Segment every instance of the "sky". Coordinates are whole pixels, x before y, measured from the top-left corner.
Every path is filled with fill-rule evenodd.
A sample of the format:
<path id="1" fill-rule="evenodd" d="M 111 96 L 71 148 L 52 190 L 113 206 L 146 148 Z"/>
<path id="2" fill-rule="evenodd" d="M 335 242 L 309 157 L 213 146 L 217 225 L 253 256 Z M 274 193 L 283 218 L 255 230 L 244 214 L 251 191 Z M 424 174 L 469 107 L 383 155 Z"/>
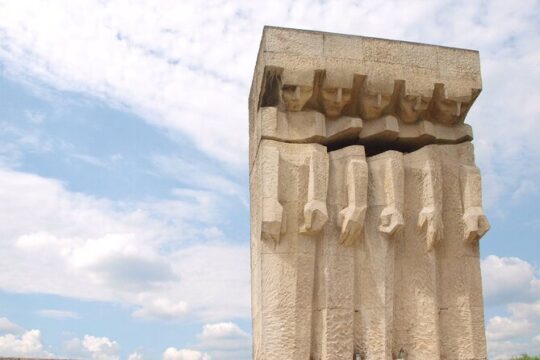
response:
<path id="1" fill-rule="evenodd" d="M 0 1 L 0 356 L 50 356 L 88 359 L 241 360 L 251 359 L 249 244 L 249 207 L 247 162 L 248 129 L 247 98 L 263 25 L 271 25 L 345 33 L 476 49 L 480 51 L 484 89 L 466 119 L 474 127 L 476 160 L 483 174 L 484 207 L 493 227 L 480 243 L 489 359 L 506 359 L 518 353 L 540 354 L 540 140 L 540 0 L 342 1 L 126 1 L 23 1 Z"/>

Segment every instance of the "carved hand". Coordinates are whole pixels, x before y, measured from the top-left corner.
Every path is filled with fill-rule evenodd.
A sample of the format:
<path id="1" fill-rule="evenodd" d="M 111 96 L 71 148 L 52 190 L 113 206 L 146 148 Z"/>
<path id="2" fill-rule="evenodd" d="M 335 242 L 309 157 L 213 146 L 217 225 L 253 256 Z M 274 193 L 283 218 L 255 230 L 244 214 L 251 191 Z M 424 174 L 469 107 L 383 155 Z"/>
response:
<path id="1" fill-rule="evenodd" d="M 340 211 L 338 215 L 338 225 L 341 227 L 340 242 L 345 245 L 352 245 L 356 239 L 360 236 L 363 229 L 366 212 L 366 207 L 361 208 L 356 206 L 349 205 L 349 206 Z"/>
<path id="2" fill-rule="evenodd" d="M 262 224 L 262 239 L 266 241 L 270 241 L 279 242 L 280 238 L 282 221 L 283 209 L 282 205 L 275 199 L 265 198 L 263 201 Z"/>
<path id="3" fill-rule="evenodd" d="M 324 202 L 317 200 L 312 200 L 307 203 L 304 208 L 304 225 L 301 230 L 302 233 L 314 233 L 318 232 L 322 229 L 326 222 L 328 218 L 326 205 Z"/>
<path id="4" fill-rule="evenodd" d="M 432 205 L 428 207 L 424 207 L 421 211 L 418 218 L 418 225 L 417 223 L 419 229 L 426 227 L 427 246 L 428 250 L 431 250 L 435 244 L 439 242 L 442 237 L 444 227 L 441 212 L 436 210 Z"/>
<path id="5" fill-rule="evenodd" d="M 394 206 L 389 206 L 384 208 L 380 216 L 380 220 L 379 231 L 388 235 L 391 236 L 404 225 L 404 221 L 401 212 L 397 210 Z"/>
<path id="6" fill-rule="evenodd" d="M 478 241 L 489 229 L 490 225 L 481 207 L 471 207 L 466 210 L 463 216 L 464 226 L 465 226 L 464 233 L 464 240 L 470 242 Z"/>

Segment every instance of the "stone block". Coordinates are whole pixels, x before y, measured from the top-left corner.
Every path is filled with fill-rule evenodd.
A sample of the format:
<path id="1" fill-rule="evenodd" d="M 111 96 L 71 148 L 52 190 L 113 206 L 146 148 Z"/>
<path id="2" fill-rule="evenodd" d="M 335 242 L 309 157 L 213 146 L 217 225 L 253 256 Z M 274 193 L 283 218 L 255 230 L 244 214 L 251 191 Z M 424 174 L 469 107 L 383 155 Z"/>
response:
<path id="1" fill-rule="evenodd" d="M 253 342 L 253 357 L 262 360 L 351 359 L 358 353 L 363 359 L 392 360 L 403 349 L 410 359 L 485 359 L 486 355 L 479 241 L 490 226 L 482 209 L 480 172 L 475 164 L 471 127 L 463 122 L 481 88 L 479 56 L 475 51 L 365 37 L 266 27 L 258 56 L 250 96 L 250 191 Z"/>

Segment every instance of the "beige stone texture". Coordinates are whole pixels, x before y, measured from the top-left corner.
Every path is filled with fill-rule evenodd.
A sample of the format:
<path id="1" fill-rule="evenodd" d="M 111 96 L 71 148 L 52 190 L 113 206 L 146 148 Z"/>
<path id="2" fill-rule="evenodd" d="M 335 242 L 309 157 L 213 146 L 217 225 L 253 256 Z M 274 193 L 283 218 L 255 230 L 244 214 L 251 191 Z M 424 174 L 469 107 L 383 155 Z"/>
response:
<path id="1" fill-rule="evenodd" d="M 327 360 L 332 359 L 393 360 L 404 352 L 409 360 L 486 360 L 483 302 L 479 253 L 479 241 L 490 228 L 482 207 L 480 170 L 475 166 L 471 127 L 463 121 L 481 89 L 479 58 L 475 51 L 381 39 L 278 28 L 266 27 L 263 34 L 250 96 L 250 165 L 253 358 L 259 360 Z"/>
<path id="2" fill-rule="evenodd" d="M 261 119 L 258 113 L 259 107 L 280 106 L 280 86 L 313 86 L 313 97 L 305 105 L 303 110 L 312 110 L 322 112 L 333 118 L 339 117 L 336 113 L 332 114 L 323 106 L 325 89 L 344 89 L 344 98 L 351 96 L 341 107 L 341 114 L 366 121 L 373 120 L 389 114 L 396 116 L 401 123 L 414 123 L 424 120 L 450 128 L 462 125 L 468 111 L 482 88 L 479 57 L 477 51 L 383 39 L 272 27 L 265 27 L 256 64 L 250 96 L 250 164 L 253 165 L 257 144 L 265 137 L 261 132 Z M 473 139 L 469 129 L 467 140 L 452 131 L 436 131 L 434 143 L 456 143 Z M 269 82 L 265 75 L 272 69 L 283 69 L 276 84 Z M 399 99 L 409 103 L 414 110 L 405 113 Z M 263 102 L 262 98 L 270 92 L 275 92 L 271 102 Z M 407 139 L 414 133 L 422 134 L 423 125 L 417 130 L 408 132 Z M 278 139 L 285 141 L 297 141 L 286 136 Z M 402 88 L 396 87 L 396 81 L 405 83 Z M 355 85 L 355 77 L 364 78 Z M 313 141 L 304 135 L 302 141 Z M 324 137 L 315 141 L 321 143 L 325 141 Z M 436 88 L 436 84 L 442 86 L 440 92 Z"/>
<path id="3" fill-rule="evenodd" d="M 328 163 L 328 155 L 325 147 L 317 144 L 288 144 L 265 139 L 261 144 L 251 180 L 251 202 L 252 216 L 259 218 L 260 225 L 252 227 L 252 272 L 253 288 L 256 295 L 252 305 L 253 310 L 254 334 L 259 340 L 254 342 L 254 353 L 257 359 L 299 359 L 308 358 L 311 350 L 311 319 L 313 308 L 312 304 L 315 270 L 316 245 L 320 241 L 322 229 L 328 218 L 326 206 Z"/>

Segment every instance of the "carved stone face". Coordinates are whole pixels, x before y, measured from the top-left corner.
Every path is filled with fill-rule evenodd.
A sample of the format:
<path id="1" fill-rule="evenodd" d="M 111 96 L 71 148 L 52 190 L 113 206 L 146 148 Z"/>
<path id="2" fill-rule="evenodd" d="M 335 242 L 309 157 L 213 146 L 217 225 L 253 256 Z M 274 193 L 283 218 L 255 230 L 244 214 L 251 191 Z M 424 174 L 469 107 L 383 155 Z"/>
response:
<path id="1" fill-rule="evenodd" d="M 286 110 L 293 112 L 301 111 L 304 106 L 308 100 L 312 97 L 313 91 L 313 87 L 309 86 L 286 85 L 282 87 L 282 99 L 286 107 Z"/>
<path id="2" fill-rule="evenodd" d="M 461 102 L 453 100 L 446 99 L 442 100 L 435 101 L 435 111 L 437 120 L 442 123 L 448 125 L 453 125 L 457 123 L 461 114 Z"/>
<path id="3" fill-rule="evenodd" d="M 323 105 L 326 115 L 330 117 L 336 117 L 340 116 L 343 109 L 351 100 L 351 89 L 330 87 L 331 88 L 323 88 L 322 93 L 322 97 Z"/>
<path id="4" fill-rule="evenodd" d="M 399 115 L 400 119 L 406 123 L 413 123 L 417 121 L 421 113 L 426 110 L 428 106 L 428 102 L 420 96 L 407 95 L 399 98 Z"/>
<path id="5" fill-rule="evenodd" d="M 380 118 L 384 109 L 390 102 L 391 96 L 378 93 L 373 94 L 364 94 L 360 99 L 363 111 L 362 115 L 367 119 L 373 119 Z"/>

